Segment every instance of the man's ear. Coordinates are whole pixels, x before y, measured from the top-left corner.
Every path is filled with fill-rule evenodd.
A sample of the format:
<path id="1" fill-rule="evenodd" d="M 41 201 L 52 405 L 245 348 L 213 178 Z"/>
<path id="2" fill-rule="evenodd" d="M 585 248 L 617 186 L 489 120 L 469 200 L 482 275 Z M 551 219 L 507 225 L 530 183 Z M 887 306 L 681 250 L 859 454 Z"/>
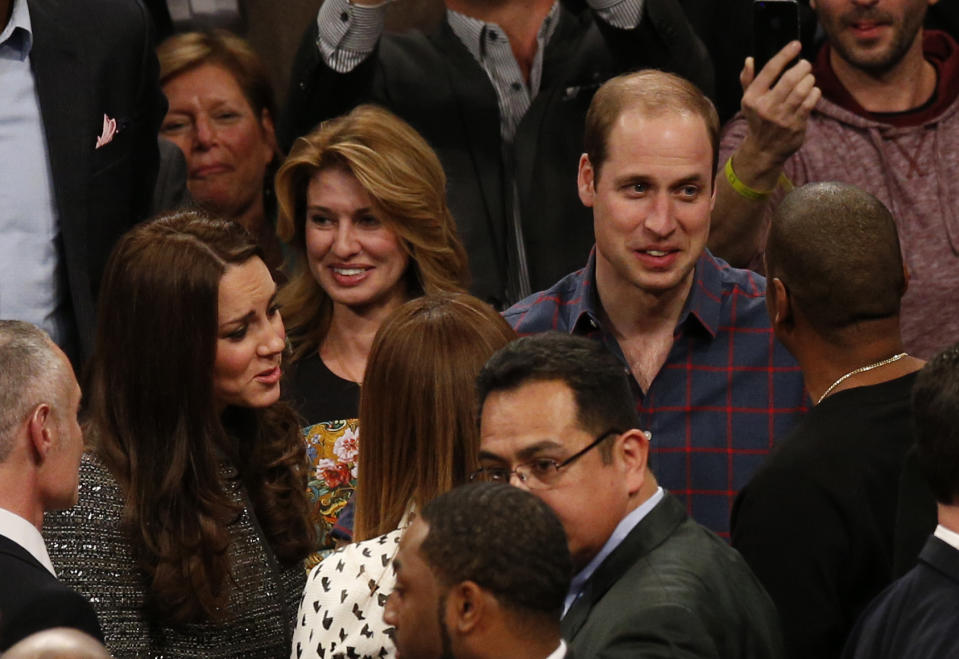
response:
<path id="1" fill-rule="evenodd" d="M 629 493 L 632 494 L 639 491 L 645 482 L 648 472 L 649 444 L 650 440 L 647 434 L 638 429 L 631 429 L 621 434 L 614 447 L 621 457 L 625 468 L 625 476 Z"/>
<path id="2" fill-rule="evenodd" d="M 594 206 L 595 186 L 595 172 L 590 161 L 588 154 L 583 153 L 580 159 L 577 179 L 579 196 L 584 206 L 590 207 Z"/>
<path id="3" fill-rule="evenodd" d="M 54 418 L 51 406 L 47 403 L 40 403 L 32 411 L 28 419 L 28 434 L 33 456 L 37 463 L 42 463 L 53 446 L 55 439 L 53 429 Z"/>
<path id="4" fill-rule="evenodd" d="M 495 605 L 495 598 L 484 590 L 477 584 L 471 581 L 465 581 L 451 588 L 447 593 L 446 602 L 447 625 L 461 636 L 476 631 L 483 621 L 484 616 L 489 615 L 491 606 Z"/>
<path id="5" fill-rule="evenodd" d="M 780 331 L 784 328 L 788 328 L 792 326 L 794 321 L 792 314 L 788 292 L 782 280 L 777 277 L 767 280 L 767 297 L 769 301 L 768 307 L 770 315 L 770 320 L 774 330 Z"/>

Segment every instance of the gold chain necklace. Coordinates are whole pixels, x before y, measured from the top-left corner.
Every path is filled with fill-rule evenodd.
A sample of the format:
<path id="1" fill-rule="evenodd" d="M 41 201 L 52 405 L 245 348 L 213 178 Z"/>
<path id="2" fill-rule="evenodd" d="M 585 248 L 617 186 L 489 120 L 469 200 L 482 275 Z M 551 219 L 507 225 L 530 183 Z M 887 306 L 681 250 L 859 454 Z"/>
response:
<path id="1" fill-rule="evenodd" d="M 880 361 L 864 366 L 858 368 L 845 374 L 836 380 L 833 384 L 829 386 L 816 403 L 817 405 L 833 391 L 836 387 L 847 379 L 855 375 L 881 367 L 897 361 L 907 356 L 907 353 L 903 352 Z"/>

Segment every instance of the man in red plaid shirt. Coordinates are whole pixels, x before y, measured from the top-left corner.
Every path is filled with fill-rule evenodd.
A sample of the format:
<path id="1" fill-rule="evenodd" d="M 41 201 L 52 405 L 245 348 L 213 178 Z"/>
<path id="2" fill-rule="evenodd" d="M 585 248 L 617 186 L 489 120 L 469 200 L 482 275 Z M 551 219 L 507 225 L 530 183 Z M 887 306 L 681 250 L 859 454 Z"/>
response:
<path id="1" fill-rule="evenodd" d="M 652 431 L 652 467 L 664 488 L 680 498 L 694 519 L 727 538 L 731 503 L 774 444 L 792 428 L 809 403 L 799 366 L 773 335 L 765 308 L 765 279 L 755 273 L 733 268 L 706 250 L 712 206 L 719 123 L 713 104 L 691 83 L 674 75 L 648 70 L 613 78 L 593 98 L 586 120 L 585 153 L 581 156 L 577 181 L 581 203 L 593 209 L 596 244 L 585 267 L 511 307 L 504 316 L 521 335 L 555 329 L 591 336 L 603 342 L 629 372 L 642 427 Z"/>

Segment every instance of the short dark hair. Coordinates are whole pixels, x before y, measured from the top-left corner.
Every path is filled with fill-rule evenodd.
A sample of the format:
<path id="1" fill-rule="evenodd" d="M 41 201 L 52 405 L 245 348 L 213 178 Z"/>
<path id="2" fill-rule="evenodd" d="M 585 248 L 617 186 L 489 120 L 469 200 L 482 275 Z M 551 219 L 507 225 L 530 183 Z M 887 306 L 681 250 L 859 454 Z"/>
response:
<path id="1" fill-rule="evenodd" d="M 599 341 L 554 331 L 519 338 L 498 351 L 489 359 L 478 377 L 477 384 L 480 415 L 489 393 L 514 390 L 527 383 L 554 380 L 563 382 L 571 391 L 577 406 L 576 419 L 583 430 L 593 433 L 614 429 L 620 432 L 640 426 L 634 400 L 624 369 Z M 605 460 L 609 459 L 609 442 L 600 446 Z"/>
<path id="2" fill-rule="evenodd" d="M 937 501 L 944 504 L 953 505 L 959 502 L 959 343 L 934 356 L 920 371 L 914 383 L 912 405 L 916 432 L 917 462 L 920 470 Z"/>
<path id="3" fill-rule="evenodd" d="M 493 594 L 499 603 L 528 622 L 538 621 L 558 625 L 572 574 L 572 564 L 563 527 L 548 506 L 538 498 L 523 489 L 496 483 L 482 483 L 461 486 L 439 496 L 423 509 L 422 518 L 430 527 L 419 551 L 439 580 L 446 588 L 470 580 Z"/>
<path id="4" fill-rule="evenodd" d="M 809 184 L 790 192 L 776 209 L 772 219 L 765 252 L 767 276 L 781 278 L 793 300 L 816 330 L 828 339 L 837 339 L 841 330 L 863 321 L 897 316 L 906 285 L 896 224 L 889 210 L 874 196 L 854 186 L 842 183 L 826 182 Z"/>
<path id="5" fill-rule="evenodd" d="M 584 148 L 595 174 L 594 180 L 598 180 L 601 168 L 608 156 L 609 146 L 609 136 L 618 117 L 628 110 L 638 110 L 647 115 L 657 117 L 669 114 L 697 116 L 703 120 L 712 147 L 714 176 L 718 157 L 720 120 L 714 105 L 706 95 L 693 83 L 677 75 L 654 69 L 645 69 L 613 77 L 601 86 L 592 99 L 585 119 Z"/>

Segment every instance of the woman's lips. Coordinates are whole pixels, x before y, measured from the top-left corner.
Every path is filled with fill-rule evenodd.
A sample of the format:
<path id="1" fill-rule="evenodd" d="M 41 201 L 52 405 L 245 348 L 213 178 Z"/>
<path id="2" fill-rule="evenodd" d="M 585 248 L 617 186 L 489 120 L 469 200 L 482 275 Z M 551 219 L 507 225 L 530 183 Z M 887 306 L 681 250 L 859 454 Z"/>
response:
<path id="1" fill-rule="evenodd" d="M 282 372 L 280 366 L 276 366 L 271 369 L 260 373 L 255 376 L 255 380 L 264 384 L 271 385 L 276 384 L 280 379 Z"/>
<path id="2" fill-rule="evenodd" d="M 335 265 L 329 267 L 335 282 L 342 286 L 354 286 L 359 284 L 367 278 L 368 274 L 372 269 L 372 266 L 360 265 Z"/>
<path id="3" fill-rule="evenodd" d="M 202 179 L 211 176 L 227 172 L 230 168 L 226 165 L 221 163 L 199 166 L 190 171 L 190 178 L 197 179 Z"/>

